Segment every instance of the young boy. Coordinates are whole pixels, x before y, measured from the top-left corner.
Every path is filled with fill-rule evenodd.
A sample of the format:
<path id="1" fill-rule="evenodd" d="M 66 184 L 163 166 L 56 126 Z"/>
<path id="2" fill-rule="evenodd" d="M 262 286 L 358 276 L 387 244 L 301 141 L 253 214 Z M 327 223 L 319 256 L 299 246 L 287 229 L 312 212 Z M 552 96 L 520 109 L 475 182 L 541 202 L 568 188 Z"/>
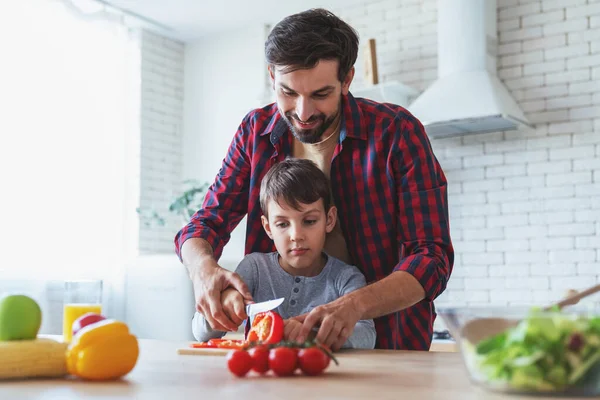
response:
<path id="1" fill-rule="evenodd" d="M 263 214 L 261 218 L 263 227 L 268 235 L 274 242 L 277 251 L 269 254 L 257 253 L 249 254 L 241 261 L 236 270 L 248 287 L 256 303 L 282 297 L 286 300 L 275 310 L 285 319 L 284 338 L 292 341 L 299 332 L 301 323 L 288 318 L 307 313 L 317 306 L 328 303 L 366 285 L 365 278 L 358 269 L 324 253 L 323 249 L 327 233 L 332 232 L 337 220 L 337 208 L 331 204 L 329 181 L 323 172 L 311 161 L 303 159 L 287 159 L 271 167 L 261 183 L 260 203 Z M 376 336 L 373 320 L 360 320 L 342 348 L 374 348 Z M 196 312 L 192 322 L 193 335 L 199 342 L 223 336 L 226 332 L 212 330 L 203 316 Z M 227 289 L 221 296 L 224 311 L 237 310 L 244 307 L 244 299 L 235 289 Z"/>

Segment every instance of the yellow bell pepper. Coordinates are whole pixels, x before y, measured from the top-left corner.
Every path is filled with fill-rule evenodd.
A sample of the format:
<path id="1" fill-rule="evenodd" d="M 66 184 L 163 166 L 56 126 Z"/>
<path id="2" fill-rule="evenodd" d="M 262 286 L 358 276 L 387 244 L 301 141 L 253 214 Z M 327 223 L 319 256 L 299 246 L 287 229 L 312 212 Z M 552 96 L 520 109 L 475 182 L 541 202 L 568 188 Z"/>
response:
<path id="1" fill-rule="evenodd" d="M 126 324 L 120 321 L 112 320 L 106 320 L 84 327 L 73 339 L 67 350 L 67 369 L 70 374 L 88 380 L 108 380 L 117 379 L 129 373 L 134 367 L 137 361 L 139 353 L 138 341 L 135 336 L 131 335 Z"/>

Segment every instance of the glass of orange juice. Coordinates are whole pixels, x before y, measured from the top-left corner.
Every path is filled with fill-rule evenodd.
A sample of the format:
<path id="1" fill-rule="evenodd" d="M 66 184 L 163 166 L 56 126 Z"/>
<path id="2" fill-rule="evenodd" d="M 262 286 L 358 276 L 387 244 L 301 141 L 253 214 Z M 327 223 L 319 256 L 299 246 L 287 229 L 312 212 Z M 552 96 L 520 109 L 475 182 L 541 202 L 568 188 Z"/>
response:
<path id="1" fill-rule="evenodd" d="M 102 310 L 102 280 L 81 280 L 77 281 L 65 281 L 65 290 L 63 310 L 63 341 L 70 342 L 72 338 L 72 326 L 74 321 L 81 316 L 89 312 L 101 314 Z"/>

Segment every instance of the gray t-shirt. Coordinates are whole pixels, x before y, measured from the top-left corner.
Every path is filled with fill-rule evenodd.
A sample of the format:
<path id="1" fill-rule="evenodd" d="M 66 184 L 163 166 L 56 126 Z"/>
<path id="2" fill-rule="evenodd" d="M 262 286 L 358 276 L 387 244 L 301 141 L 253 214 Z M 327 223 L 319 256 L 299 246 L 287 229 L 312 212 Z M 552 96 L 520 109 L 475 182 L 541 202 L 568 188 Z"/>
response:
<path id="1" fill-rule="evenodd" d="M 358 268 L 347 264 L 329 255 L 325 266 L 319 275 L 313 277 L 297 276 L 290 275 L 279 265 L 277 252 L 271 253 L 255 253 L 247 255 L 239 264 L 236 271 L 246 283 L 256 303 L 284 297 L 284 302 L 279 306 L 275 310 L 285 319 L 307 313 L 317 306 L 326 304 L 342 296 L 366 285 L 365 278 Z M 373 320 L 359 320 L 352 334 L 344 345 L 343 348 L 355 348 L 372 349 L 375 345 L 376 333 Z M 199 341 L 206 341 L 212 338 L 221 338 L 226 332 L 213 330 L 202 315 L 196 312 L 192 322 L 192 329 L 194 337 Z"/>

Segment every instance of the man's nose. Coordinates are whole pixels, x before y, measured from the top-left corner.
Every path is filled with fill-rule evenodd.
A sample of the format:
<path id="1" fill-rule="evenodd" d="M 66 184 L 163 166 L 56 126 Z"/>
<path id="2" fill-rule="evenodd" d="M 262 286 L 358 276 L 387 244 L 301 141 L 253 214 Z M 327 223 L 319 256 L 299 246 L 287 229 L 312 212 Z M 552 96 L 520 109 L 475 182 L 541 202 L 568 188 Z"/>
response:
<path id="1" fill-rule="evenodd" d="M 305 97 L 299 97 L 296 107 L 296 113 L 298 118 L 303 122 L 307 121 L 313 116 L 314 112 L 314 108 L 310 99 Z"/>

